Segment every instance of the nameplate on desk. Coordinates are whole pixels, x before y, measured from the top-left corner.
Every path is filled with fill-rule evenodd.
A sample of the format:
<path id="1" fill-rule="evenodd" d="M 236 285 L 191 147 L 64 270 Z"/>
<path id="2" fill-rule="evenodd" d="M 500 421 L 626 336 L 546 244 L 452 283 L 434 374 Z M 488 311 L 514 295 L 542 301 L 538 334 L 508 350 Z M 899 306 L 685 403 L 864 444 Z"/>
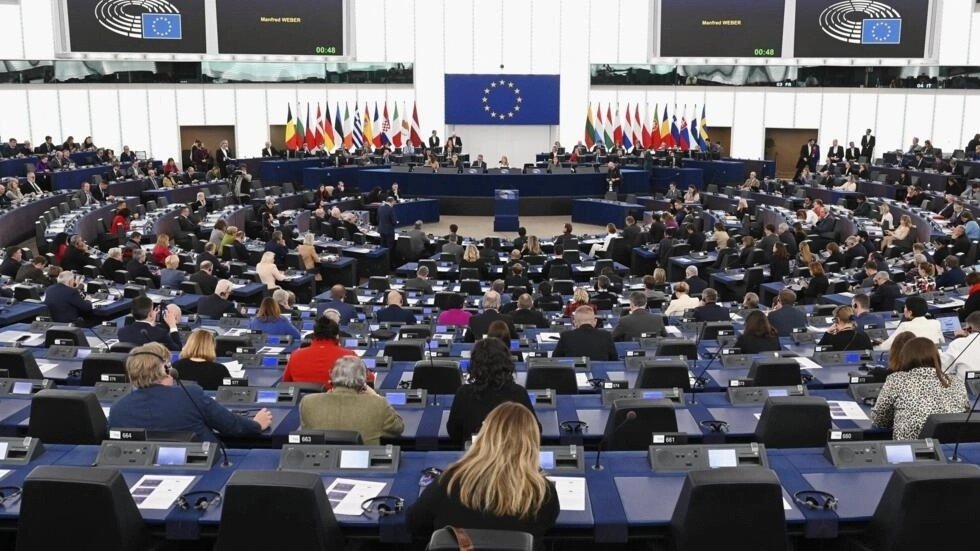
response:
<path id="1" fill-rule="evenodd" d="M 686 433 L 675 432 L 663 433 L 656 433 L 652 433 L 652 445 L 666 445 L 670 446 L 675 445 L 687 445 L 690 436 Z"/>
<path id="2" fill-rule="evenodd" d="M 679 402 L 683 403 L 684 397 L 684 393 L 682 389 L 676 388 L 648 389 L 627 388 L 615 389 L 603 389 L 602 394 L 602 404 L 606 406 L 612 406 L 616 400 L 624 399 L 637 400 L 635 399 L 650 400 L 655 400 L 668 399 L 674 402 Z"/>
<path id="3" fill-rule="evenodd" d="M 243 387 L 248 387 L 249 383 L 247 378 L 222 378 L 222 386 Z"/>
<path id="4" fill-rule="evenodd" d="M 601 388 L 605 390 L 610 390 L 629 389 L 629 382 L 625 380 L 605 380 L 601 382 Z"/>
<path id="5" fill-rule="evenodd" d="M 965 382 L 968 390 L 971 394 L 976 395 L 980 394 L 980 371 L 966 371 Z"/>
<path id="6" fill-rule="evenodd" d="M 874 375 L 865 374 L 849 373 L 849 384 L 854 385 L 870 383 L 874 383 L 875 379 Z"/>
<path id="7" fill-rule="evenodd" d="M 294 444 L 288 443 L 282 446 L 278 470 L 297 470 L 323 472 L 342 472 L 359 471 L 393 473 L 398 471 L 400 459 L 400 447 L 392 445 L 376 446 Z"/>
<path id="8" fill-rule="evenodd" d="M 407 407 L 424 408 L 428 402 L 427 397 L 427 391 L 424 389 L 408 389 L 390 390 L 380 389 L 376 391 L 387 400 L 390 405 L 397 407 Z"/>
<path id="9" fill-rule="evenodd" d="M 730 384 L 727 390 L 727 395 L 731 404 L 736 405 L 743 405 L 764 403 L 769 397 L 804 396 L 808 395 L 807 389 L 804 385 L 759 387 L 751 386 L 744 386 L 743 381 L 733 379 Z M 739 382 L 738 386 L 733 383 Z"/>
<path id="10" fill-rule="evenodd" d="M 128 382 L 108 382 L 100 381 L 95 383 L 94 390 L 97 398 L 100 402 L 113 401 L 118 399 L 128 394 L 132 391 L 132 385 Z"/>
<path id="11" fill-rule="evenodd" d="M 648 455 L 651 467 L 655 471 L 687 471 L 726 467 L 753 466 L 768 467 L 768 459 L 765 452 L 765 446 L 757 443 L 743 444 L 687 445 L 650 445 Z"/>
<path id="12" fill-rule="evenodd" d="M 0 395 L 13 396 L 30 396 L 44 389 L 54 388 L 54 381 L 47 379 L 38 380 L 30 379 L 0 378 Z"/>
<path id="13" fill-rule="evenodd" d="M 135 441 L 147 441 L 147 432 L 145 429 L 137 428 L 121 428 L 119 429 L 109 429 L 109 439 L 112 440 Z"/>
<path id="14" fill-rule="evenodd" d="M 40 455 L 44 452 L 44 447 L 40 439 L 31 437 L 17 438 L 19 437 L 2 437 L 0 440 L 0 465 L 6 466 L 21 465 L 25 465 L 36 459 Z"/>
<path id="15" fill-rule="evenodd" d="M 144 441 L 108 440 L 102 442 L 94 466 L 105 467 L 137 467 L 154 470 L 189 470 L 209 470 L 215 465 L 217 454 L 217 446 L 209 442 L 192 443 Z"/>
<path id="16" fill-rule="evenodd" d="M 946 463 L 946 459 L 937 440 L 929 439 L 924 440 L 840 442 L 828 442 L 823 455 L 838 468 L 856 468 L 879 467 L 909 463 L 924 464 Z"/>
<path id="17" fill-rule="evenodd" d="M 637 357 L 644 357 L 648 354 L 646 350 L 630 350 L 626 351 L 626 358 Z M 640 336 L 645 338 L 648 334 L 645 334 Z M 650 338 L 651 337 L 655 337 L 655 335 L 649 334 Z"/>
<path id="18" fill-rule="evenodd" d="M 128 377 L 126 374 L 118 373 L 104 373 L 100 375 L 100 382 L 111 383 L 128 383 Z"/>
<path id="19" fill-rule="evenodd" d="M 841 442 L 860 441 L 864 439 L 864 431 L 861 429 L 832 429 L 828 431 L 828 442 Z"/>
<path id="20" fill-rule="evenodd" d="M 298 403 L 299 394 L 294 387 L 277 388 L 255 387 L 247 386 L 243 387 L 229 386 L 218 386 L 215 399 L 220 403 L 240 404 L 245 403 L 261 405 L 294 405 Z"/>

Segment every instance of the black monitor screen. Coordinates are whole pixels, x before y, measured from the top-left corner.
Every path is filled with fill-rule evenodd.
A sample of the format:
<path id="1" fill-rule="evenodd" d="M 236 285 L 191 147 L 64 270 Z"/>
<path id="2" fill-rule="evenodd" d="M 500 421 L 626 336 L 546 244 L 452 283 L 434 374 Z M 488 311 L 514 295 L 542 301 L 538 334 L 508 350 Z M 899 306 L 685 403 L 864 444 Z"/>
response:
<path id="1" fill-rule="evenodd" d="M 217 0 L 219 52 L 223 54 L 251 54 L 333 56 L 344 55 L 344 19 L 343 0 Z"/>
<path id="2" fill-rule="evenodd" d="M 170 53 L 206 53 L 206 33 L 204 0 L 143 0 L 139 2 L 131 0 L 65 0 L 70 50 L 74 52 Z"/>
<path id="3" fill-rule="evenodd" d="M 797 2 L 795 25 L 795 57 L 854 57 L 877 58 L 921 58 L 925 56 L 925 48 L 930 0 L 807 0 Z"/>
<path id="4" fill-rule="evenodd" d="M 778 57 L 782 55 L 783 27 L 785 0 L 662 0 L 660 23 L 660 57 Z"/>

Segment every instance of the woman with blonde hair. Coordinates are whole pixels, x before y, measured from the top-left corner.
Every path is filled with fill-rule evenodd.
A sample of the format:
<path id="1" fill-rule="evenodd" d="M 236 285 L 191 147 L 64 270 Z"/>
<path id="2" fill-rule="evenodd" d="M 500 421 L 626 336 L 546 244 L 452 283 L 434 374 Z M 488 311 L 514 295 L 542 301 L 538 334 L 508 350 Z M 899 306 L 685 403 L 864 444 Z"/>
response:
<path id="1" fill-rule="evenodd" d="M 231 247 L 235 241 L 238 228 L 232 225 L 229 225 L 224 228 L 224 233 L 219 243 L 218 250 L 219 257 L 223 254 L 226 247 Z"/>
<path id="2" fill-rule="evenodd" d="M 596 308 L 595 305 L 590 303 L 590 296 L 587 290 L 582 287 L 578 287 L 574 290 L 572 299 L 565 307 L 563 315 L 569 318 L 580 306 L 590 306 L 595 312 Z"/>
<path id="3" fill-rule="evenodd" d="M 256 267 L 256 271 L 262 283 L 264 283 L 269 290 L 278 287 L 278 282 L 286 279 L 286 276 L 278 268 L 275 263 L 275 253 L 271 251 L 267 251 L 263 253 L 260 261 Z"/>
<path id="4" fill-rule="evenodd" d="M 661 288 L 667 285 L 667 278 L 666 269 L 658 267 L 652 272 L 653 281 L 655 288 Z"/>
<path id="5" fill-rule="evenodd" d="M 312 233 L 307 232 L 303 237 L 303 242 L 297 248 L 297 253 L 302 260 L 307 271 L 315 274 L 315 279 L 317 282 L 322 281 L 322 276 L 317 268 L 319 260 L 319 256 L 314 245 L 315 237 Z"/>
<path id="6" fill-rule="evenodd" d="M 534 235 L 530 235 L 528 239 L 523 248 L 522 253 L 526 255 L 543 255 L 544 253 L 541 248 L 539 239 Z"/>
<path id="7" fill-rule="evenodd" d="M 815 260 L 815 258 L 810 249 L 809 242 L 804 242 L 800 244 L 799 251 L 799 264 L 803 265 L 808 266 Z"/>
<path id="8" fill-rule="evenodd" d="M 880 221 L 882 229 L 886 231 L 894 228 L 894 222 L 893 215 L 889 211 L 889 207 L 885 204 L 879 204 L 879 211 L 881 215 Z"/>
<path id="9" fill-rule="evenodd" d="M 886 233 L 881 242 L 881 251 L 884 251 L 896 241 L 906 240 L 909 236 L 912 228 L 912 221 L 909 215 L 902 215 L 899 224 L 894 230 L 885 232 Z"/>
<path id="10" fill-rule="evenodd" d="M 692 310 L 700 305 L 700 300 L 696 297 L 689 296 L 689 287 L 686 282 L 680 281 L 674 287 L 674 293 L 677 297 L 672 299 L 664 312 L 664 316 L 678 316 L 682 315 L 688 310 Z"/>
<path id="11" fill-rule="evenodd" d="M 174 368 L 178 370 L 180 377 L 189 381 L 194 381 L 205 390 L 217 390 L 218 386 L 222 385 L 225 378 L 230 378 L 229 371 L 225 365 L 216 361 L 216 343 L 214 333 L 206 329 L 195 329 L 191 334 L 180 352 L 178 361 L 173 364 Z"/>
<path id="12" fill-rule="evenodd" d="M 151 253 L 154 263 L 161 268 L 165 266 L 165 262 L 168 257 L 174 254 L 170 249 L 170 237 L 166 234 L 162 233 L 158 235 L 156 243 L 153 248 Z"/>
<path id="13" fill-rule="evenodd" d="M 485 262 L 480 259 L 480 253 L 478 248 L 473 244 L 468 244 L 465 249 L 461 260 L 459 264 L 460 269 L 467 268 L 475 268 L 479 270 L 482 278 L 486 270 Z"/>
<path id="14" fill-rule="evenodd" d="M 462 526 L 473 529 L 490 529 L 520 531 L 532 534 L 538 544 L 547 531 L 553 527 L 560 511 L 556 489 L 540 469 L 540 433 L 536 417 L 526 406 L 507 401 L 493 409 L 486 418 L 473 444 L 460 459 L 427 486 L 417 501 L 406 512 L 406 523 L 415 539 L 427 540 L 433 531 L 444 526 Z"/>

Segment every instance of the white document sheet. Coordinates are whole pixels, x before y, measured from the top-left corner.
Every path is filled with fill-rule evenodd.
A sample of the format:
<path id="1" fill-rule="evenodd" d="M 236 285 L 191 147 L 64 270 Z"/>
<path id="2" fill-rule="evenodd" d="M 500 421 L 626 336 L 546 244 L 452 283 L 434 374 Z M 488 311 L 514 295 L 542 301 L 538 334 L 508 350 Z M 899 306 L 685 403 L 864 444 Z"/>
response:
<path id="1" fill-rule="evenodd" d="M 137 481 L 130 491 L 139 509 L 165 510 L 170 508 L 181 495 L 185 493 L 197 477 L 191 476 L 145 475 Z"/>
<path id="2" fill-rule="evenodd" d="M 832 401 L 828 400 L 828 403 L 832 419 L 839 420 L 869 420 L 868 416 L 857 402 L 853 401 Z"/>
<path id="3" fill-rule="evenodd" d="M 810 370 L 817 369 L 822 369 L 822 367 L 811 359 L 804 357 L 795 357 L 794 360 L 799 364 L 801 369 L 806 369 Z"/>
<path id="4" fill-rule="evenodd" d="M 589 378 L 588 374 L 579 372 L 575 374 L 577 385 L 579 387 L 589 387 L 590 385 L 588 380 Z"/>
<path id="5" fill-rule="evenodd" d="M 381 482 L 337 478 L 326 489 L 328 498 L 335 514 L 356 516 L 362 514 L 361 504 L 366 500 L 379 496 L 388 484 Z"/>
<path id="6" fill-rule="evenodd" d="M 560 337 L 560 333 L 556 332 L 539 332 L 536 337 L 538 343 L 557 342 Z"/>
<path id="7" fill-rule="evenodd" d="M 584 477 L 561 477 L 551 476 L 547 478 L 555 484 L 559 500 L 561 510 L 572 511 L 585 511 L 586 487 Z"/>

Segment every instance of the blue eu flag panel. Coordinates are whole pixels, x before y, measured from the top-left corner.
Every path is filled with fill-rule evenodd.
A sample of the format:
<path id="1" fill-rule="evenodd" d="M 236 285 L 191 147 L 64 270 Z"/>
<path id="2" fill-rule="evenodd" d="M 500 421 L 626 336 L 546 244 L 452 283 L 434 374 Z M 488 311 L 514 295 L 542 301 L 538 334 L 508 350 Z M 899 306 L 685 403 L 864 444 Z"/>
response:
<path id="1" fill-rule="evenodd" d="M 883 19 L 867 18 L 862 21 L 862 44 L 901 44 L 902 19 Z"/>
<path id="2" fill-rule="evenodd" d="M 450 124 L 489 125 L 557 125 L 559 121 L 559 101 L 560 75 L 473 75 L 447 74 L 445 78 L 445 123 Z"/>
<path id="3" fill-rule="evenodd" d="M 144 39 L 169 39 L 178 40 L 182 38 L 181 15 L 177 14 L 147 13 L 142 13 L 142 35 Z"/>

